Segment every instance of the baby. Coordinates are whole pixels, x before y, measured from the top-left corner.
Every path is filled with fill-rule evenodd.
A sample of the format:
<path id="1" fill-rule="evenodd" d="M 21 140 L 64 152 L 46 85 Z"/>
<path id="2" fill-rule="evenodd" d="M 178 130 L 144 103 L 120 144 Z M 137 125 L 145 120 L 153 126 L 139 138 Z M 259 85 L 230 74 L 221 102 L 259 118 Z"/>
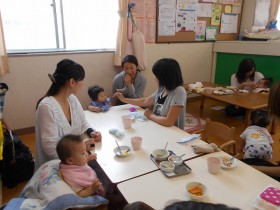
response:
<path id="1" fill-rule="evenodd" d="M 89 97 L 91 98 L 91 102 L 89 106 L 88 105 L 88 110 L 94 112 L 105 112 L 109 110 L 110 108 L 110 99 L 106 97 L 105 93 L 103 88 L 97 85 L 96 85 L 89 87 L 88 92 Z"/>
<path id="2" fill-rule="evenodd" d="M 253 92 L 258 93 L 268 93 L 272 84 L 272 78 L 270 77 L 268 78 L 263 78 L 257 81 L 259 82 L 256 83 L 257 87 L 253 90 Z"/>
<path id="3" fill-rule="evenodd" d="M 96 159 L 96 155 L 89 155 L 86 150 L 86 146 L 81 136 L 77 135 L 66 135 L 57 143 L 56 149 L 58 156 L 61 161 L 60 166 L 60 171 L 61 175 L 64 180 L 72 189 L 75 193 L 81 197 L 87 197 L 96 194 L 100 195 L 104 197 L 105 195 L 105 191 L 101 182 L 99 181 L 95 172 L 87 163 L 91 159 Z"/>
<path id="4" fill-rule="evenodd" d="M 267 161 L 271 160 L 272 156 L 272 147 L 271 145 L 273 142 L 272 138 L 270 134 L 266 128 L 269 125 L 270 121 L 269 113 L 265 110 L 258 110 L 260 111 L 256 111 L 253 117 L 252 122 L 253 125 L 245 129 L 245 130 L 240 136 L 244 141 L 243 146 L 245 143 L 245 146 L 243 150 L 245 152 L 244 156 L 244 160 L 246 158 L 257 158 L 262 159 Z"/>

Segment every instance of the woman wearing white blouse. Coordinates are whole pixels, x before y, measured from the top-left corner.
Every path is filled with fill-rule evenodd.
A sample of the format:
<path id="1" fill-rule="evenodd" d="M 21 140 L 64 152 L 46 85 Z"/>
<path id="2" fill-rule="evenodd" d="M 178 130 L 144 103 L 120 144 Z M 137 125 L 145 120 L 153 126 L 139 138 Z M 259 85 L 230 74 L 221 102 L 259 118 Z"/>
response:
<path id="1" fill-rule="evenodd" d="M 69 59 L 64 59 L 58 63 L 54 74 L 49 74 L 52 84 L 45 96 L 38 101 L 36 109 L 36 123 L 35 121 L 36 136 L 35 171 L 44 163 L 53 159 L 58 159 L 58 157 L 55 149 L 58 142 L 62 137 L 68 134 L 80 135 L 86 133 L 91 139 L 86 142 L 87 150 L 90 150 L 92 144 L 96 141 L 100 141 L 102 139 L 100 132 L 93 130 L 88 123 L 85 118 L 82 106 L 74 94 L 77 94 L 81 89 L 83 85 L 83 80 L 85 76 L 85 72 L 82 66 Z"/>

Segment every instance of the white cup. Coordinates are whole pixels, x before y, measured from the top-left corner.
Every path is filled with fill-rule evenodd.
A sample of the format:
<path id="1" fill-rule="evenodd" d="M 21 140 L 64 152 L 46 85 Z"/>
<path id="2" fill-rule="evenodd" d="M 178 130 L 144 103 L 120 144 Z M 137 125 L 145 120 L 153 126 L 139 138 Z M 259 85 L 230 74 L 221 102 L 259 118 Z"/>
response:
<path id="1" fill-rule="evenodd" d="M 207 159 L 208 171 L 213 174 L 215 174 L 219 173 L 221 166 L 221 162 L 220 158 L 216 157 L 208 157 Z"/>
<path id="2" fill-rule="evenodd" d="M 126 115 L 124 116 L 122 116 L 123 125 L 125 129 L 127 129 L 131 128 L 132 122 L 132 118 L 131 120 L 130 116 Z"/>
<path id="3" fill-rule="evenodd" d="M 138 150 L 141 148 L 142 140 L 142 138 L 138 136 L 133 137 L 131 139 L 131 143 L 133 150 L 137 151 Z"/>

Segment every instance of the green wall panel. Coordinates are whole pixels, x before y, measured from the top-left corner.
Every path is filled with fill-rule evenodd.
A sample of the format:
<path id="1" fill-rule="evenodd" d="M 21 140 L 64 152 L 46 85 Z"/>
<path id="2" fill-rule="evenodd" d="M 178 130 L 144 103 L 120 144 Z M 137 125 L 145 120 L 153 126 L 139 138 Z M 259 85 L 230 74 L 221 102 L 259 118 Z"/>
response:
<path id="1" fill-rule="evenodd" d="M 237 70 L 240 62 L 242 60 L 245 58 L 250 58 L 254 60 L 256 64 L 256 67 L 257 71 L 261 72 L 265 77 L 272 77 L 273 79 L 273 83 L 280 80 L 280 56 L 255 55 L 247 54 L 224 53 L 223 53 L 217 53 L 216 69 L 215 74 L 215 83 L 220 84 L 226 85 L 230 85 L 230 79 L 232 74 L 236 73 Z"/>

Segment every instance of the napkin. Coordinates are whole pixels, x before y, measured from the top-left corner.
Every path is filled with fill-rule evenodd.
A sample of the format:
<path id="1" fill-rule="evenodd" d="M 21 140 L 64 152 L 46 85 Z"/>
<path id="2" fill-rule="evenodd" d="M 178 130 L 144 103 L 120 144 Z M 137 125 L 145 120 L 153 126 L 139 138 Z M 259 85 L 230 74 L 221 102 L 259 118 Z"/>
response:
<path id="1" fill-rule="evenodd" d="M 192 147 L 194 151 L 194 153 L 198 154 L 199 153 L 211 153 L 220 151 L 220 150 L 216 144 L 212 143 L 204 145 L 192 145 Z"/>
<path id="2" fill-rule="evenodd" d="M 179 143 L 184 143 L 195 139 L 200 138 L 200 134 L 193 134 L 188 136 L 187 136 L 182 139 L 177 141 Z"/>
<path id="3" fill-rule="evenodd" d="M 123 132 L 118 130 L 119 129 L 113 128 L 109 130 L 109 134 L 110 133 L 114 135 L 118 138 L 122 138 L 124 135 L 124 133 Z"/>

